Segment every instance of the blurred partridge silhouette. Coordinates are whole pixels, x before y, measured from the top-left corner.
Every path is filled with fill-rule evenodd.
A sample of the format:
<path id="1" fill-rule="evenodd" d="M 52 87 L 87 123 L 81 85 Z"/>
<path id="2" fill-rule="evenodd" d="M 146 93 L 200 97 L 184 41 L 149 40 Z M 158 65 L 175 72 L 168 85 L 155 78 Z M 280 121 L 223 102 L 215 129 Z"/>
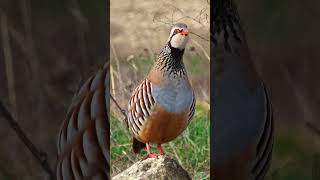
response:
<path id="1" fill-rule="evenodd" d="M 211 88 L 212 92 L 211 96 L 213 105 L 213 120 L 211 134 L 212 139 L 211 144 L 212 156 L 211 173 L 216 180 L 255 180 L 264 179 L 271 163 L 273 140 L 273 125 L 271 104 L 265 87 L 254 68 L 253 62 L 250 56 L 244 33 L 241 27 L 238 13 L 235 5 L 232 0 L 213 0 L 212 32 L 213 44 L 210 48 L 214 58 L 211 68 L 212 78 Z"/>
<path id="2" fill-rule="evenodd" d="M 185 48 L 189 38 L 189 31 L 187 25 L 182 23 L 176 23 L 172 28 L 168 39 L 165 45 L 146 78 L 136 87 L 131 96 L 128 106 L 128 114 L 127 125 L 133 135 L 133 149 L 135 153 L 139 153 L 142 148 L 146 147 L 147 151 L 147 155 L 144 159 L 151 157 L 157 157 L 164 154 L 161 144 L 168 142 L 176 138 L 187 126 L 194 114 L 195 110 L 195 98 L 194 93 L 191 87 L 183 61 L 183 56 Z M 160 154 L 156 154 L 151 151 L 150 143 L 156 144 Z"/>
<path id="3" fill-rule="evenodd" d="M 86 82 L 75 95 L 69 108 L 66 118 L 61 127 L 58 139 L 58 160 L 56 168 L 56 176 L 58 180 L 73 180 L 88 179 L 103 180 L 110 179 L 109 172 L 110 165 L 109 154 L 110 151 L 109 146 L 110 141 L 108 112 L 109 106 L 109 64 L 107 63 L 102 70 L 98 71 L 95 75 L 90 78 Z"/>

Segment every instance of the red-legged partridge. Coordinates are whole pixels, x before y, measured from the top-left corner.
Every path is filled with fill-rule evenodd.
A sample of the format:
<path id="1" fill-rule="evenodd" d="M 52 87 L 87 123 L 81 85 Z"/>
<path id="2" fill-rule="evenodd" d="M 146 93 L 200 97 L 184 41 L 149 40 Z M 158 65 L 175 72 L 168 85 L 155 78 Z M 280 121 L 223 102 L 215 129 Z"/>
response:
<path id="1" fill-rule="evenodd" d="M 183 61 L 183 54 L 189 38 L 189 31 L 186 24 L 181 23 L 177 23 L 172 28 L 168 39 L 165 45 L 147 76 L 137 87 L 133 92 L 128 105 L 128 118 L 127 123 L 129 128 L 133 135 L 133 149 L 136 154 L 146 145 L 148 155 L 144 158 L 159 156 L 151 152 L 150 143 L 156 144 L 161 156 L 164 153 L 161 144 L 171 141 L 184 131 L 191 119 L 195 111 L 195 97 L 192 88 L 188 79 L 187 73 Z"/>

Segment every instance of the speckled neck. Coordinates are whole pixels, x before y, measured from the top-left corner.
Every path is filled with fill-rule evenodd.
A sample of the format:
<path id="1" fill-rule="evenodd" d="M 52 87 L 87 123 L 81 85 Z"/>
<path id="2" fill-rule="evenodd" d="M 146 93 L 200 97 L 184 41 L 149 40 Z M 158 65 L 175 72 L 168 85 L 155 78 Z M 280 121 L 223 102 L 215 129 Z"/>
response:
<path id="1" fill-rule="evenodd" d="M 183 58 L 184 50 L 182 50 L 172 47 L 169 42 L 168 42 L 162 50 L 159 55 L 156 65 L 159 69 L 162 72 L 169 75 L 169 76 L 180 77 L 184 77 L 186 74 L 185 65 L 184 67 Z"/>

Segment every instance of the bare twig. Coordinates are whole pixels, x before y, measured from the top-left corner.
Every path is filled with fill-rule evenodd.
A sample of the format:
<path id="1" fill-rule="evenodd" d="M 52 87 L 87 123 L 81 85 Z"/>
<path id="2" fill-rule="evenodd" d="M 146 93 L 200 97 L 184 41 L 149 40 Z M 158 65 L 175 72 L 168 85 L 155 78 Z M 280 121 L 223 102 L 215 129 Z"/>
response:
<path id="1" fill-rule="evenodd" d="M 112 100 L 115 104 L 117 107 L 121 112 L 125 118 L 127 118 L 126 111 L 122 108 L 121 107 L 113 97 L 111 94 L 110 96 Z"/>
<path id="2" fill-rule="evenodd" d="M 153 16 L 153 22 L 157 22 L 168 25 L 172 26 L 175 22 L 178 22 L 184 19 L 189 19 L 201 25 L 201 26 L 205 26 L 202 21 L 202 17 L 207 20 L 209 14 L 205 13 L 207 9 L 210 9 L 207 7 L 203 8 L 196 17 L 192 17 L 188 15 L 184 15 L 187 14 L 181 9 L 169 3 L 165 3 L 163 2 L 166 7 L 168 6 L 172 8 L 173 8 L 171 15 L 171 19 L 170 19 L 166 16 L 162 16 L 162 19 L 161 19 L 161 15 L 159 12 L 155 12 Z M 190 32 L 190 34 L 193 34 L 202 39 L 209 42 L 210 40 L 199 35 L 193 32 Z M 178 12 L 182 14 L 182 17 L 180 17 L 176 19 L 173 17 L 176 12 Z M 164 20 L 162 20 L 163 19 L 164 17 Z M 208 21 L 207 22 L 208 24 Z"/>
<path id="3" fill-rule="evenodd" d="M 165 19 L 166 19 L 171 22 L 172 25 L 175 22 L 181 21 L 183 19 L 189 19 L 201 25 L 202 26 L 206 26 L 205 23 L 204 25 L 201 18 L 204 16 L 205 20 L 207 18 L 208 14 L 209 13 L 205 13 L 209 8 L 209 6 L 207 6 L 201 9 L 198 16 L 194 17 L 187 15 L 187 13 L 173 4 L 166 2 L 162 1 L 164 7 L 166 7 L 166 9 L 171 8 L 172 10 L 171 16 L 171 20 L 167 17 L 165 15 Z M 174 14 L 176 13 L 178 12 L 183 16 L 176 19 L 173 18 Z M 156 15 L 159 15 L 159 13 L 155 13 L 154 20 Z"/>
<path id="4" fill-rule="evenodd" d="M 209 42 L 210 40 L 203 37 L 193 32 L 190 32 L 190 34 L 192 34 L 200 38 L 201 39 Z"/>
<path id="5" fill-rule="evenodd" d="M 56 178 L 55 177 L 53 171 L 50 166 L 47 159 L 47 155 L 45 152 L 38 150 L 28 137 L 26 135 L 21 128 L 14 118 L 13 118 L 11 114 L 5 107 L 0 100 L 0 115 L 4 117 L 8 122 L 10 126 L 16 133 L 21 140 L 27 147 L 34 156 L 38 162 L 46 172 L 50 175 L 50 179 L 52 180 Z"/>

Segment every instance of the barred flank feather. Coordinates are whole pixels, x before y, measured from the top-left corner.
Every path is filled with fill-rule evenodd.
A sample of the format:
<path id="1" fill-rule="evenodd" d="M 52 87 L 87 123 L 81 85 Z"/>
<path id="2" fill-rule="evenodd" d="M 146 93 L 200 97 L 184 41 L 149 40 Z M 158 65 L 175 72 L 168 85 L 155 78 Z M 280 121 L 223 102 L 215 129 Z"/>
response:
<path id="1" fill-rule="evenodd" d="M 155 101 L 151 93 L 152 86 L 151 82 L 146 79 L 134 90 L 130 99 L 128 109 L 128 122 L 129 128 L 133 134 L 138 135 L 147 117 L 150 116 L 152 107 L 155 103 Z"/>
<path id="2" fill-rule="evenodd" d="M 142 129 L 143 126 L 145 122 L 151 114 L 153 108 L 155 104 L 156 103 L 151 91 L 152 91 L 152 83 L 147 79 L 146 79 L 140 83 L 137 88 L 133 91 L 132 95 L 128 104 L 128 116 L 127 123 L 129 126 L 130 131 L 135 135 L 139 135 L 139 133 Z M 192 104 L 191 102 L 188 115 L 188 120 L 189 122 L 192 118 L 195 112 L 195 104 L 196 100 L 193 94 Z"/>
<path id="3" fill-rule="evenodd" d="M 109 154 L 110 150 L 109 127 L 108 111 L 109 107 L 109 64 L 107 63 L 96 75 L 89 78 L 87 82 L 82 86 L 73 99 L 65 120 L 64 121 L 61 127 L 58 139 L 58 161 L 56 169 L 57 180 L 100 179 L 110 179 L 109 172 L 110 163 Z"/>
<path id="4" fill-rule="evenodd" d="M 190 106 L 190 110 L 188 114 L 188 120 L 190 123 L 190 121 L 194 115 L 195 111 L 196 98 L 195 97 L 193 93 L 193 97 L 192 104 Z"/>

